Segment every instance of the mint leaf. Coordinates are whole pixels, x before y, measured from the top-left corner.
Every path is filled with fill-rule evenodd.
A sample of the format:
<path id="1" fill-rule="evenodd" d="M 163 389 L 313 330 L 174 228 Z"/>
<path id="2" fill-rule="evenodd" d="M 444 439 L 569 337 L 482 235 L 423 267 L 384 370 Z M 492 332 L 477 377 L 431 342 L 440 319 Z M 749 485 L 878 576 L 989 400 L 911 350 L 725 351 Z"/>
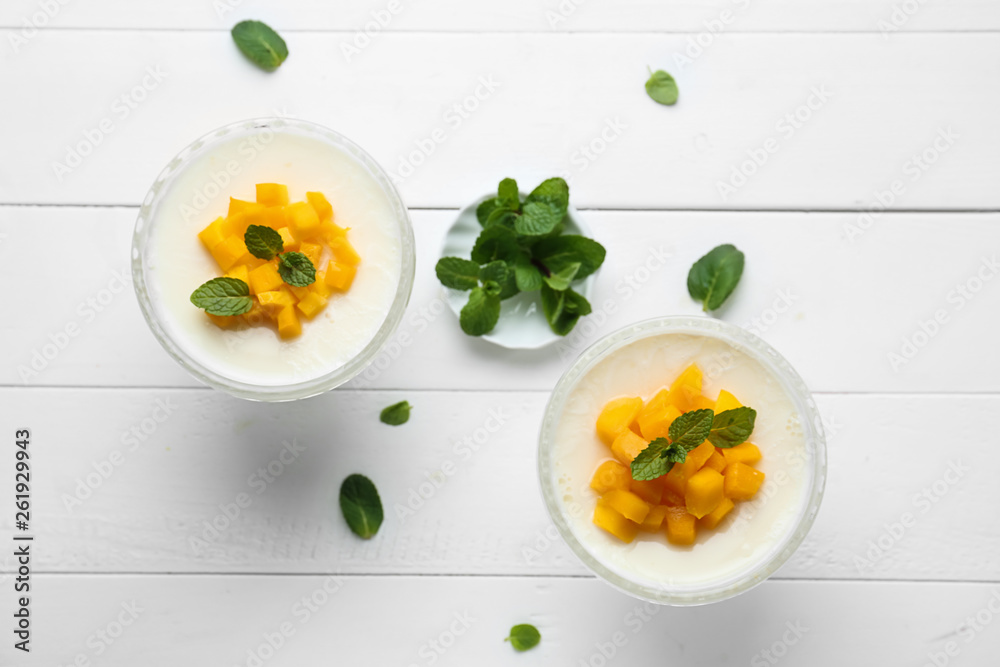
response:
<path id="1" fill-rule="evenodd" d="M 518 187 L 516 181 L 510 178 L 505 178 L 500 183 L 498 189 L 498 198 L 499 205 L 512 211 L 516 211 L 520 206 L 520 197 Z"/>
<path id="2" fill-rule="evenodd" d="M 499 207 L 499 199 L 494 197 L 495 198 L 488 199 L 479 204 L 476 211 L 476 217 L 481 226 L 485 227 L 490 216 Z"/>
<path id="3" fill-rule="evenodd" d="M 376 534 L 383 520 L 383 509 L 377 489 L 370 479 L 360 474 L 351 474 L 343 482 L 340 489 L 339 500 L 341 511 L 349 527 L 355 534 L 364 539 L 368 539 Z"/>
<path id="4" fill-rule="evenodd" d="M 672 422 L 667 435 L 673 443 L 690 450 L 698 446 L 708 438 L 713 423 L 714 413 L 711 409 L 701 409 L 683 413 Z"/>
<path id="5" fill-rule="evenodd" d="M 541 298 L 543 310 L 552 331 L 558 335 L 565 336 L 574 328 L 580 317 L 591 312 L 590 303 L 582 296 L 570 289 L 559 291 L 553 289 L 547 284 L 543 284 L 541 291 Z"/>
<path id="6" fill-rule="evenodd" d="M 747 440 L 753 432 L 755 423 L 756 413 L 754 409 L 745 406 L 725 411 L 715 415 L 710 432 L 707 439 L 715 446 L 721 448 L 730 448 Z"/>
<path id="7" fill-rule="evenodd" d="M 543 277 L 543 281 L 554 290 L 561 291 L 568 289 L 571 283 L 581 267 L 580 263 L 567 264 L 562 270 Z"/>
<path id="8" fill-rule="evenodd" d="M 490 215 L 485 224 L 485 227 L 500 226 L 513 230 L 518 216 L 516 212 L 501 207 L 497 207 Z"/>
<path id="9" fill-rule="evenodd" d="M 631 463 L 631 472 L 633 480 L 642 481 L 653 480 L 666 474 L 672 468 L 672 463 L 667 461 L 665 457 L 667 450 L 671 445 L 667 439 L 660 437 L 650 442 L 644 450 L 639 453 Z"/>
<path id="10" fill-rule="evenodd" d="M 488 225 L 480 234 L 476 241 L 471 253 L 471 259 L 480 264 L 485 264 L 495 260 L 514 261 L 520 252 L 520 248 L 517 242 L 517 238 L 513 231 L 503 226 L 497 225 Z"/>
<path id="11" fill-rule="evenodd" d="M 479 268 L 479 279 L 484 282 L 489 281 L 494 281 L 498 283 L 502 283 L 506 281 L 508 273 L 507 265 L 502 261 L 497 260 L 490 262 Z"/>
<path id="12" fill-rule="evenodd" d="M 389 406 L 383 409 L 380 414 L 380 421 L 385 424 L 393 426 L 402 425 L 408 421 L 410 416 L 411 407 L 408 401 L 402 401 Z"/>
<path id="13" fill-rule="evenodd" d="M 288 55 L 287 45 L 281 37 L 272 29 L 264 23 L 257 21 L 242 21 L 233 27 L 231 33 L 234 41 L 241 52 L 250 60 L 259 67 L 268 71 L 273 71 L 282 64 Z"/>
<path id="14" fill-rule="evenodd" d="M 555 230 L 565 216 L 566 210 L 551 201 L 526 201 L 522 208 L 522 215 L 516 219 L 514 228 L 517 233 L 526 236 L 538 236 L 547 234 Z"/>
<path id="15" fill-rule="evenodd" d="M 488 283 L 495 284 L 497 288 L 495 291 L 492 286 L 486 290 L 488 294 L 498 296 L 503 300 L 509 298 L 518 292 L 516 281 L 513 271 L 505 262 L 498 260 L 489 263 L 480 268 L 479 277 L 485 288 Z"/>
<path id="16" fill-rule="evenodd" d="M 543 283 L 543 277 L 539 268 L 533 264 L 530 258 L 522 253 L 518 256 L 514 266 L 514 270 L 517 288 L 521 291 L 527 292 L 532 291 L 539 290 Z"/>
<path id="17" fill-rule="evenodd" d="M 679 94 L 676 82 L 670 74 L 662 70 L 657 70 L 656 72 L 652 72 L 645 85 L 646 91 L 649 97 L 658 103 L 664 105 L 673 105 L 677 102 Z"/>
<path id="18" fill-rule="evenodd" d="M 440 282 L 446 287 L 459 290 L 470 290 L 478 286 L 480 269 L 479 265 L 472 261 L 454 257 L 443 257 L 437 263 L 435 269 L 436 274 Z"/>
<path id="19" fill-rule="evenodd" d="M 543 239 L 532 246 L 532 257 L 546 266 L 550 271 L 557 272 L 569 264 L 580 263 L 580 268 L 575 277 L 576 280 L 580 280 L 592 274 L 603 264 L 606 254 L 605 248 L 599 243 L 586 237 L 578 235 L 562 235 Z"/>
<path id="20" fill-rule="evenodd" d="M 533 625 L 527 624 L 520 624 L 512 627 L 508 636 L 504 641 L 510 641 L 513 648 L 517 651 L 521 652 L 529 650 L 539 644 L 541 637 L 540 632 Z"/>
<path id="21" fill-rule="evenodd" d="M 582 295 L 576 292 L 572 288 L 568 288 L 563 292 L 565 296 L 564 312 L 570 314 L 581 316 L 589 315 L 592 311 L 589 301 Z"/>
<path id="22" fill-rule="evenodd" d="M 687 280 L 688 291 L 692 298 L 703 303 L 703 310 L 707 312 L 719 308 L 735 289 L 741 277 L 744 266 L 744 254 L 733 245 L 725 244 L 715 248 L 697 261 L 690 269 Z"/>
<path id="23" fill-rule="evenodd" d="M 565 214 L 569 203 L 569 187 L 565 180 L 559 177 L 548 179 L 535 188 L 525 199 L 525 203 L 542 201 L 553 204 Z"/>
<path id="24" fill-rule="evenodd" d="M 273 229 L 269 227 L 261 225 L 249 225 L 244 235 L 244 241 L 249 252 L 254 256 L 260 259 L 267 260 L 273 259 L 276 255 L 284 250 L 283 241 L 279 233 Z"/>
<path id="25" fill-rule="evenodd" d="M 279 261 L 278 272 L 284 282 L 292 286 L 305 287 L 315 282 L 315 278 L 316 270 L 310 259 L 302 253 L 293 251 L 279 255 Z"/>
<path id="26" fill-rule="evenodd" d="M 480 336 L 490 332 L 496 326 L 500 312 L 500 299 L 498 295 L 488 294 L 484 288 L 478 287 L 472 290 L 468 303 L 463 307 L 460 313 L 460 324 L 463 332 L 471 336 Z"/>
<path id="27" fill-rule="evenodd" d="M 250 311 L 253 304 L 253 299 L 250 295 L 249 286 L 242 280 L 226 277 L 219 277 L 208 281 L 196 289 L 190 297 L 191 302 L 196 306 L 203 309 L 210 314 L 220 316 L 231 316 L 244 314 Z"/>

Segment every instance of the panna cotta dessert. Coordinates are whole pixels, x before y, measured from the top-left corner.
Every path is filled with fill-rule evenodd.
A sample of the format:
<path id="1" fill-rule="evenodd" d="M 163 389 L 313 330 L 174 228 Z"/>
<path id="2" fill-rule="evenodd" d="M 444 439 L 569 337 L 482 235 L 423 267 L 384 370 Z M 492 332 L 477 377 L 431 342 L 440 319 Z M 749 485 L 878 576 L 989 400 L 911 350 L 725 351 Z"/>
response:
<path id="1" fill-rule="evenodd" d="M 558 384 L 545 416 L 539 455 L 541 481 L 549 511 L 570 547 L 599 575 L 637 597 L 670 604 L 700 604 L 735 595 L 763 580 L 787 559 L 804 537 L 819 506 L 825 474 L 825 452 L 822 432 L 812 399 L 793 369 L 761 340 L 735 327 L 707 318 L 667 318 L 640 324 L 607 337 L 585 352 Z"/>
<path id="2" fill-rule="evenodd" d="M 285 400 L 313 395 L 344 382 L 364 368 L 399 323 L 412 286 L 414 259 L 412 232 L 406 210 L 385 173 L 364 152 L 339 135 L 314 124 L 284 119 L 265 119 L 228 126 L 194 143 L 175 159 L 153 187 L 139 216 L 133 250 L 133 272 L 142 310 L 159 341 L 187 369 L 207 383 L 240 396 L 265 400 Z"/>

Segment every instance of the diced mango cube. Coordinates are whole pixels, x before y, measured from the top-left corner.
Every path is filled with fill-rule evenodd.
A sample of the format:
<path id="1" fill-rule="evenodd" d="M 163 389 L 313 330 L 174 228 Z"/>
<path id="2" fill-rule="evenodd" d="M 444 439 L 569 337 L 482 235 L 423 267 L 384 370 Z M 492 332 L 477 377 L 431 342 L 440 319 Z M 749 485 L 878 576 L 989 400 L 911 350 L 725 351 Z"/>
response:
<path id="1" fill-rule="evenodd" d="M 699 519 L 699 525 L 707 529 L 712 529 L 716 528 L 735 506 L 734 502 L 730 498 L 723 497 L 714 510 Z"/>
<path id="2" fill-rule="evenodd" d="M 296 301 L 289 290 L 282 286 L 275 290 L 259 293 L 257 296 L 258 301 L 263 309 L 272 317 L 276 317 L 284 308 L 294 306 Z"/>
<path id="3" fill-rule="evenodd" d="M 314 292 L 310 292 L 306 297 L 298 301 L 296 307 L 305 315 L 307 319 L 313 319 L 326 305 L 327 299 Z"/>
<path id="4" fill-rule="evenodd" d="M 258 203 L 238 199 L 230 197 L 229 207 L 227 213 L 227 218 L 231 218 L 246 211 L 253 210 L 260 208 Z"/>
<path id="5" fill-rule="evenodd" d="M 284 206 L 288 205 L 289 201 L 287 186 L 282 184 L 268 183 L 256 184 L 256 199 L 257 203 L 270 207 L 277 206 Z"/>
<path id="6" fill-rule="evenodd" d="M 594 524 L 626 543 L 630 543 L 634 540 L 639 528 L 637 524 L 629 520 L 601 500 L 599 500 L 595 508 L 593 519 Z"/>
<path id="7" fill-rule="evenodd" d="M 224 272 L 229 270 L 235 265 L 253 257 L 249 253 L 243 240 L 242 236 L 233 234 L 211 249 L 211 253 L 219 266 Z"/>
<path id="8" fill-rule="evenodd" d="M 199 233 L 198 237 L 206 248 L 210 251 L 217 245 L 225 240 L 229 233 L 224 218 L 219 217 Z"/>
<path id="9" fill-rule="evenodd" d="M 611 448 L 612 454 L 625 465 L 630 465 L 635 458 L 641 452 L 647 447 L 649 443 L 630 429 L 626 428 L 613 442 Z"/>
<path id="10" fill-rule="evenodd" d="M 225 275 L 227 277 L 237 279 L 249 285 L 249 267 L 245 264 L 241 264 L 231 268 Z M 251 293 L 253 293 L 252 286 L 251 288 Z"/>
<path id="11" fill-rule="evenodd" d="M 758 447 L 752 443 L 744 442 L 733 447 L 721 450 L 726 462 L 727 466 L 738 462 L 752 466 L 761 460 L 762 456 Z"/>
<path id="12" fill-rule="evenodd" d="M 297 202 L 286 207 L 286 216 L 289 227 L 295 239 L 301 241 L 313 237 L 319 232 L 320 226 L 320 222 L 315 210 L 306 202 Z"/>
<path id="13" fill-rule="evenodd" d="M 639 480 L 631 480 L 628 486 L 629 490 L 637 495 L 651 505 L 660 505 L 663 493 L 663 485 L 657 480 L 651 480 L 647 481 Z"/>
<path id="14" fill-rule="evenodd" d="M 299 247 L 298 251 L 307 256 L 315 268 L 319 266 L 323 250 L 322 246 L 318 244 L 309 242 L 302 242 Z"/>
<path id="15" fill-rule="evenodd" d="M 599 494 L 603 494 L 613 489 L 628 489 L 631 478 L 631 474 L 629 469 L 617 461 L 609 460 L 602 463 L 595 472 L 590 483 L 590 487 Z"/>
<path id="16" fill-rule="evenodd" d="M 239 323 L 239 316 L 219 316 L 208 313 L 205 313 L 209 320 L 219 328 L 226 330 L 235 328 Z"/>
<path id="17" fill-rule="evenodd" d="M 686 510 L 697 518 L 701 518 L 715 510 L 723 498 L 724 476 L 712 468 L 703 468 L 688 479 L 685 496 Z"/>
<path id="18" fill-rule="evenodd" d="M 611 489 L 600 498 L 610 507 L 631 521 L 637 523 L 641 523 L 646 517 L 650 509 L 650 505 L 644 501 L 637 495 L 629 491 L 621 489 Z"/>
<path id="19" fill-rule="evenodd" d="M 320 235 L 328 245 L 332 243 L 334 239 L 339 238 L 346 237 L 347 230 L 329 221 L 321 222 L 320 231 Z"/>
<path id="20" fill-rule="evenodd" d="M 285 284 L 278 271 L 276 264 L 272 262 L 268 262 L 256 268 L 249 272 L 249 278 L 251 287 L 254 293 L 259 295 L 266 292 L 275 290 Z"/>
<path id="21" fill-rule="evenodd" d="M 765 474 L 743 463 L 738 462 L 727 466 L 724 475 L 724 490 L 725 496 L 733 500 L 751 500 L 765 480 Z"/>
<path id="22" fill-rule="evenodd" d="M 714 446 L 708 440 L 702 442 L 699 446 L 687 453 L 686 461 L 682 464 L 685 477 L 690 480 L 695 473 L 702 468 L 705 464 L 716 451 Z"/>
<path id="23" fill-rule="evenodd" d="M 328 243 L 333 253 L 334 258 L 338 263 L 358 266 L 361 262 L 361 257 L 347 239 L 346 236 L 332 238 Z"/>
<path id="24" fill-rule="evenodd" d="M 701 395 L 702 381 L 702 370 L 695 364 L 690 364 L 674 381 L 670 387 L 669 401 L 679 409 L 682 413 L 695 409 L 695 401 Z"/>
<path id="25" fill-rule="evenodd" d="M 357 266 L 338 263 L 332 260 L 327 263 L 327 268 L 324 275 L 324 280 L 327 285 L 332 288 L 341 291 L 347 291 L 353 283 L 357 270 Z"/>
<path id="26" fill-rule="evenodd" d="M 702 395 L 697 395 L 692 402 L 692 409 L 698 410 L 699 409 L 707 409 L 714 410 L 715 406 L 715 402 Z"/>
<path id="27" fill-rule="evenodd" d="M 325 280 L 325 271 L 318 271 L 316 275 L 316 280 L 307 287 L 309 289 L 325 299 L 328 299 L 331 293 L 331 289 L 327 284 Z"/>
<path id="28" fill-rule="evenodd" d="M 605 405 L 597 419 L 596 425 L 597 433 L 606 444 L 611 445 L 622 432 L 628 429 L 642 408 L 644 402 L 638 397 L 624 397 L 611 400 Z"/>
<path id="29" fill-rule="evenodd" d="M 301 325 L 298 319 L 295 307 L 287 306 L 278 313 L 277 321 L 279 334 L 284 339 L 293 338 L 301 334 Z"/>
<path id="30" fill-rule="evenodd" d="M 652 507 L 644 520 L 640 525 L 641 530 L 649 532 L 654 532 L 660 530 L 667 514 L 668 510 L 668 506 L 658 505 Z"/>
<path id="31" fill-rule="evenodd" d="M 332 220 L 333 216 L 333 210 L 331 205 L 323 194 L 319 192 L 307 192 L 306 197 L 308 202 L 316 212 L 318 217 L 321 222 L 327 222 Z"/>
<path id="32" fill-rule="evenodd" d="M 291 285 L 287 285 L 288 288 L 292 293 L 297 301 L 300 301 L 306 298 L 311 292 L 308 287 L 303 287 Z"/>
<path id="33" fill-rule="evenodd" d="M 683 498 L 684 494 L 686 490 L 687 478 L 682 464 L 674 464 L 668 472 L 668 473 L 660 478 L 666 490 Z"/>
<path id="34" fill-rule="evenodd" d="M 287 227 L 282 227 L 277 230 L 282 239 L 284 252 L 297 251 L 299 244 L 292 234 L 291 230 Z"/>
<path id="35" fill-rule="evenodd" d="M 681 411 L 675 406 L 671 404 L 667 404 L 657 411 L 652 413 L 640 414 L 638 421 L 642 435 L 650 441 L 659 437 L 667 437 L 669 432 L 669 428 L 673 421 L 681 415 Z"/>
<path id="36" fill-rule="evenodd" d="M 705 462 L 704 467 L 712 468 L 718 472 L 722 473 L 727 465 L 727 463 L 724 457 L 717 448 L 716 450 L 709 459 Z"/>
<path id="37" fill-rule="evenodd" d="M 738 408 L 743 406 L 735 396 L 726 390 L 721 390 L 715 404 L 715 412 L 720 413 L 729 410 Z"/>
<path id="38" fill-rule="evenodd" d="M 273 229 L 278 230 L 287 226 L 286 215 L 283 207 L 276 206 L 266 208 L 262 211 L 260 223 Z"/>
<path id="39" fill-rule="evenodd" d="M 683 508 L 677 507 L 668 507 L 666 515 L 666 534 L 669 542 L 673 544 L 683 546 L 693 544 L 695 540 L 697 531 L 696 523 L 697 519 Z"/>

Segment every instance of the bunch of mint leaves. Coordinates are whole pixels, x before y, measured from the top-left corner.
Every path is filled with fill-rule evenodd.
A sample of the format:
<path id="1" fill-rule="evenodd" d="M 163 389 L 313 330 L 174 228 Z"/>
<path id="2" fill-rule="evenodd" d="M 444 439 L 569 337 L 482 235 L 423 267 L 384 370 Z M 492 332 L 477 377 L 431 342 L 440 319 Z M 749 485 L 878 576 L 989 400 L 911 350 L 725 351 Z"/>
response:
<path id="1" fill-rule="evenodd" d="M 572 330 L 580 318 L 591 312 L 591 306 L 584 296 L 573 290 L 572 284 L 593 274 L 603 263 L 607 251 L 598 242 L 580 235 L 564 234 L 569 200 L 569 188 L 564 179 L 556 177 L 544 181 L 522 200 L 515 179 L 507 178 L 500 182 L 497 196 L 486 200 L 476 208 L 477 219 L 483 228 L 471 252 L 471 259 L 444 257 L 436 264 L 436 274 L 443 285 L 456 290 L 470 291 L 469 300 L 460 312 L 460 326 L 467 335 L 478 336 L 489 333 L 497 325 L 502 301 L 522 292 L 539 291 L 544 314 L 553 332 L 564 337 Z"/>
<path id="2" fill-rule="evenodd" d="M 632 478 L 639 481 L 649 481 L 667 474 L 675 465 L 684 463 L 689 452 L 708 440 L 717 448 L 730 448 L 746 441 L 753 432 L 757 411 L 748 407 L 740 407 L 716 414 L 712 409 L 701 409 L 683 413 L 672 422 L 668 431 L 669 438 L 655 438 L 631 463 Z"/>

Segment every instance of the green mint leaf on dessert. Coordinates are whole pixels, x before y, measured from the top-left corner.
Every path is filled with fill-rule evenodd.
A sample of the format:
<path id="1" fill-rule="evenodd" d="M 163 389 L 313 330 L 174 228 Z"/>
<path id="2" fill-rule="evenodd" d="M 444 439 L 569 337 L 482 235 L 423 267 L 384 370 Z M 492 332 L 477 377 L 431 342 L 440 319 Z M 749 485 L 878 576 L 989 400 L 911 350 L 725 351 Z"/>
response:
<path id="1" fill-rule="evenodd" d="M 515 233 L 506 227 L 499 225 L 488 225 L 480 234 L 476 241 L 471 253 L 471 259 L 480 264 L 486 264 L 495 260 L 515 261 L 521 251 Z"/>
<path id="2" fill-rule="evenodd" d="M 543 283 L 543 276 L 540 269 L 536 266 L 528 256 L 522 253 L 517 257 L 514 267 L 516 286 L 520 291 L 527 292 L 539 290 Z"/>
<path id="3" fill-rule="evenodd" d="M 715 415 L 709 435 L 707 439 L 715 446 L 721 448 L 730 448 L 746 441 L 750 436 L 754 429 L 756 414 L 755 410 L 746 406 L 724 411 Z"/>
<path id="4" fill-rule="evenodd" d="M 516 219 L 514 230 L 520 235 L 531 237 L 545 235 L 554 231 L 562 221 L 565 216 L 566 211 L 551 201 L 536 200 L 538 201 L 526 201 L 522 208 L 522 215 Z"/>
<path id="5" fill-rule="evenodd" d="M 402 425 L 408 421 L 410 416 L 411 407 L 408 401 L 402 401 L 389 406 L 383 409 L 380 414 L 380 421 L 385 424 L 393 426 Z"/>
<path id="6" fill-rule="evenodd" d="M 518 187 L 516 181 L 510 178 L 505 178 L 500 183 L 498 189 L 498 199 L 499 205 L 512 211 L 516 211 L 520 206 L 520 197 Z"/>
<path id="7" fill-rule="evenodd" d="M 678 88 L 675 80 L 670 74 L 662 70 L 658 70 L 655 72 L 651 72 L 650 76 L 645 85 L 646 91 L 649 97 L 658 103 L 664 105 L 673 105 L 677 102 L 679 94 Z"/>
<path id="8" fill-rule="evenodd" d="M 521 652 L 526 651 L 538 645 L 542 636 L 535 626 L 528 624 L 520 624 L 512 627 L 508 636 L 504 641 L 509 641 L 515 650 Z"/>
<path id="9" fill-rule="evenodd" d="M 559 177 L 548 179 L 535 188 L 525 199 L 525 203 L 542 201 L 553 204 L 565 215 L 569 202 L 569 187 L 565 180 Z"/>
<path id="10" fill-rule="evenodd" d="M 642 481 L 653 480 L 666 474 L 672 466 L 672 462 L 668 462 L 665 456 L 668 449 L 672 446 L 666 438 L 659 437 L 650 442 L 644 450 L 639 453 L 631 463 L 631 472 L 633 480 Z"/>
<path id="11" fill-rule="evenodd" d="M 718 309 L 735 289 L 741 277 L 744 266 L 744 254 L 733 245 L 725 244 L 715 248 L 697 261 L 690 270 L 687 281 L 688 291 L 692 298 L 703 303 L 703 310 L 706 312 Z"/>
<path id="12" fill-rule="evenodd" d="M 439 281 L 446 287 L 463 291 L 470 290 L 478 286 L 479 282 L 480 267 L 476 262 L 455 257 L 443 257 L 437 263 L 435 269 Z"/>
<path id="13" fill-rule="evenodd" d="M 232 316 L 244 314 L 251 310 L 253 302 L 247 283 L 238 279 L 227 277 L 219 277 L 208 281 L 199 287 L 192 293 L 190 300 L 196 306 L 203 309 L 210 314 L 218 316 Z"/>
<path id="14" fill-rule="evenodd" d="M 476 217 L 481 226 L 485 227 L 490 216 L 499 206 L 499 199 L 495 197 L 486 200 L 479 204 L 476 210 Z"/>
<path id="15" fill-rule="evenodd" d="M 549 271 L 556 272 L 562 269 L 569 264 L 580 263 L 580 268 L 576 275 L 574 280 L 580 280 L 592 274 L 603 264 L 606 254 L 606 250 L 601 244 L 589 238 L 577 235 L 562 235 L 543 239 L 532 246 L 532 257 L 543 264 Z"/>
<path id="16" fill-rule="evenodd" d="M 467 335 L 474 336 L 480 336 L 490 332 L 496 325 L 499 318 L 501 301 L 498 295 L 489 293 L 482 287 L 478 287 L 472 290 L 468 303 L 463 307 L 460 313 L 460 326 Z"/>
<path id="17" fill-rule="evenodd" d="M 567 265 L 559 271 L 543 277 L 544 282 L 552 289 L 558 291 L 563 291 L 567 290 L 581 267 L 580 262 Z"/>
<path id="18" fill-rule="evenodd" d="M 249 252 L 254 256 L 260 259 L 267 260 L 273 259 L 277 254 L 281 253 L 284 249 L 282 238 L 278 232 L 269 227 L 261 225 L 250 225 L 247 229 L 244 236 L 244 241 Z"/>
<path id="19" fill-rule="evenodd" d="M 668 433 L 671 442 L 690 450 L 695 448 L 709 437 L 715 413 L 709 409 L 701 409 L 683 413 L 671 423 Z"/>
<path id="20" fill-rule="evenodd" d="M 284 282 L 292 286 L 303 287 L 307 286 L 315 282 L 316 269 L 309 258 L 302 253 L 293 251 L 279 255 L 279 260 L 278 272 Z"/>
<path id="21" fill-rule="evenodd" d="M 343 482 L 340 489 L 339 502 L 342 513 L 349 527 L 355 534 L 364 539 L 368 539 L 376 534 L 383 520 L 383 509 L 377 489 L 370 479 L 360 474 L 351 474 Z"/>
<path id="22" fill-rule="evenodd" d="M 234 26 L 231 32 L 234 41 L 241 52 L 250 60 L 259 67 L 267 71 L 272 71 L 278 68 L 288 56 L 288 50 L 285 41 L 270 27 L 260 21 L 242 21 Z"/>

